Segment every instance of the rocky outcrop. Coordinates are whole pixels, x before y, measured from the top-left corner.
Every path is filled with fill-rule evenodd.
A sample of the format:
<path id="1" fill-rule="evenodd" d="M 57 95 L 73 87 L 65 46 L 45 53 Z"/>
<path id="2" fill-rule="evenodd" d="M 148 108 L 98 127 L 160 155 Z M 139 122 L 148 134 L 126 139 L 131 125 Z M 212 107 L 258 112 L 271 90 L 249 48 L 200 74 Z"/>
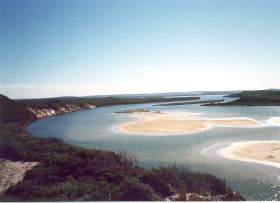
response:
<path id="1" fill-rule="evenodd" d="M 0 159 L 0 194 L 7 190 L 9 187 L 16 184 L 20 181 L 22 181 L 26 172 L 26 171 L 30 170 L 39 163 L 37 162 L 21 162 L 19 161 L 15 162 L 8 160 Z"/>
<path id="2" fill-rule="evenodd" d="M 72 104 L 67 104 L 54 108 L 44 108 L 40 109 L 40 108 L 29 107 L 27 108 L 29 112 L 31 112 L 37 118 L 41 118 L 56 115 L 73 112 L 83 110 L 89 109 L 93 109 L 97 107 L 96 106 L 89 104 L 78 105 Z"/>
<path id="3" fill-rule="evenodd" d="M 174 194 L 169 196 L 165 198 L 164 197 L 164 201 L 170 202 L 171 201 L 180 201 L 180 194 L 176 193 Z"/>
<path id="4" fill-rule="evenodd" d="M 221 195 L 200 195 L 196 193 L 187 193 L 185 196 L 185 201 L 224 201 L 230 199 L 229 196 L 230 196 L 229 194 Z"/>
<path id="5" fill-rule="evenodd" d="M 232 197 L 237 194 L 234 191 L 233 194 L 229 194 L 229 193 L 222 195 L 202 195 L 195 193 L 188 193 L 184 195 L 181 195 L 177 193 L 174 194 L 165 198 L 164 201 L 200 201 L 223 201 L 234 200 L 238 201 L 243 200 L 237 196 L 236 196 L 237 198 Z"/>

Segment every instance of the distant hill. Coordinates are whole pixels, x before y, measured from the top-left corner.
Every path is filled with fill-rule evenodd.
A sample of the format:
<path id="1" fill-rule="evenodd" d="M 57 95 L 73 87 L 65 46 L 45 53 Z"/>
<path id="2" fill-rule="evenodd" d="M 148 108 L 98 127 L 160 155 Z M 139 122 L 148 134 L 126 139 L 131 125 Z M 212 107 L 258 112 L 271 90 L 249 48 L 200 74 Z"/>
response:
<path id="1" fill-rule="evenodd" d="M 34 101 L 32 100 L 37 101 L 41 101 L 56 100 L 73 100 L 81 98 L 82 97 L 72 96 L 62 96 L 58 97 L 44 98 L 43 98 L 23 99 L 15 99 L 13 100 L 21 102 L 28 101 Z"/>
<path id="2" fill-rule="evenodd" d="M 270 90 L 264 90 L 248 91 L 244 91 L 239 93 L 233 94 L 228 95 L 227 97 L 239 97 L 243 99 L 250 99 L 267 100 L 280 100 L 280 91 L 278 90 L 274 90 L 268 89 Z"/>
<path id="3" fill-rule="evenodd" d="M 280 89 L 272 88 L 268 89 L 267 90 L 280 91 Z"/>
<path id="4" fill-rule="evenodd" d="M 213 104 L 206 104 L 206 106 L 217 106 L 215 105 L 222 106 L 241 106 L 239 105 L 248 106 L 279 106 L 280 104 L 280 91 L 278 90 L 273 90 L 269 89 L 271 90 L 262 90 L 248 91 L 244 91 L 239 93 L 227 95 L 227 97 L 237 98 L 239 99 L 229 102 L 225 103 Z"/>
<path id="5" fill-rule="evenodd" d="M 19 104 L 5 96 L 0 94 L 0 123 L 17 122 L 34 120 L 35 119 L 34 115 L 30 112 L 23 106 Z"/>
<path id="6" fill-rule="evenodd" d="M 21 104 L 27 107 L 38 108 L 40 109 L 45 108 L 51 107 L 55 109 L 56 109 L 62 106 L 69 105 L 69 104 L 82 106 L 86 104 L 88 104 L 96 106 L 100 106 L 128 104 L 148 103 L 157 102 L 161 102 L 180 101 L 197 100 L 201 98 L 196 96 L 184 97 L 176 97 L 172 98 L 158 97 L 152 96 L 154 97 L 98 97 L 100 98 L 95 97 L 89 98 L 91 97 L 74 97 L 76 98 L 70 97 L 53 98 L 35 99 L 31 99 L 17 100 L 17 103 Z"/>
<path id="7" fill-rule="evenodd" d="M 84 98 L 100 98 L 111 97 L 130 98 L 136 98 L 155 97 L 172 97 L 185 96 L 189 96 L 208 95 L 221 95 L 232 94 L 242 92 L 238 90 L 233 90 L 235 91 L 201 91 L 183 92 L 174 92 L 156 93 L 151 93 L 133 94 L 125 94 L 107 95 L 100 95 L 84 96 Z"/>

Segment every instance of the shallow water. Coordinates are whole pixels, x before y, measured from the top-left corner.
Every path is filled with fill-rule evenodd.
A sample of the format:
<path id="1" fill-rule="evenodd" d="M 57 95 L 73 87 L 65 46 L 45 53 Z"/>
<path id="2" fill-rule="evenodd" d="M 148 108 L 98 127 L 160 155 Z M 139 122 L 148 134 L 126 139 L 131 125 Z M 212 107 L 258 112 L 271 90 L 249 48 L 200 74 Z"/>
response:
<path id="1" fill-rule="evenodd" d="M 192 105 L 168 106 L 153 106 L 153 104 L 138 104 L 134 105 L 125 105 L 106 107 L 100 107 L 96 109 L 71 113 L 39 120 L 27 127 L 32 134 L 43 137 L 58 137 L 69 143 L 90 148 L 95 148 L 119 151 L 125 150 L 136 157 L 141 165 L 145 167 L 150 167 L 158 165 L 169 165 L 173 163 L 186 165 L 192 169 L 210 173 L 225 179 L 230 186 L 250 200 L 280 200 L 280 168 L 251 163 L 229 160 L 216 155 L 216 150 L 231 142 L 241 141 L 264 140 L 280 140 L 280 126 L 274 126 L 268 123 L 269 118 L 275 116 L 280 116 L 280 107 L 204 107 L 197 104 Z M 131 121 L 137 119 L 121 114 L 115 114 L 114 112 L 126 109 L 134 109 L 136 108 L 143 108 L 155 111 L 171 111 L 199 113 L 198 117 L 249 117 L 255 119 L 262 124 L 260 127 L 252 128 L 220 127 L 215 127 L 203 132 L 196 134 L 188 134 L 161 136 L 121 133 L 115 130 L 116 126 L 122 123 Z M 203 99 L 221 99 L 220 95 L 203 96 Z"/>

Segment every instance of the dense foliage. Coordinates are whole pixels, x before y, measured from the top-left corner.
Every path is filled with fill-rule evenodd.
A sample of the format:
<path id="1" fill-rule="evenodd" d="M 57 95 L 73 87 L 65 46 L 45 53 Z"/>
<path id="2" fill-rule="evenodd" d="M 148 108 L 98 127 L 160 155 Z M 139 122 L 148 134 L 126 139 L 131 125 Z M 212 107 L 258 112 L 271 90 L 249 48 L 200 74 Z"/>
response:
<path id="1" fill-rule="evenodd" d="M 0 123 L 18 122 L 23 121 L 33 120 L 35 118 L 33 114 L 29 112 L 26 108 L 14 101 L 5 96 L 0 94 Z"/>

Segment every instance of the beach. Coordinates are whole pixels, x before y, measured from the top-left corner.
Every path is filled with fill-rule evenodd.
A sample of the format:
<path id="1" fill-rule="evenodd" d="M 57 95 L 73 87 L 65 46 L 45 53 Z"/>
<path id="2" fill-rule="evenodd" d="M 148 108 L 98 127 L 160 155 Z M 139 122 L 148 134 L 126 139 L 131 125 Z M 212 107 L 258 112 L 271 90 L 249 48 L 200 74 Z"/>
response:
<path id="1" fill-rule="evenodd" d="M 147 113 L 135 113 L 130 116 L 135 117 L 139 120 L 137 121 L 122 124 L 118 126 L 118 130 L 122 132 L 147 133 L 180 133 L 189 134 L 198 133 L 209 129 L 214 126 L 220 126 L 243 127 L 250 127 L 259 126 L 258 122 L 253 119 L 244 117 L 222 118 L 204 118 L 198 117 L 194 114 L 188 113 L 175 113 L 177 112 L 171 113 L 166 113 L 151 112 Z"/>
<path id="2" fill-rule="evenodd" d="M 275 125 L 280 125 L 280 117 L 272 117 L 269 119 L 269 123 Z"/>
<path id="3" fill-rule="evenodd" d="M 253 162 L 268 165 L 274 166 L 280 168 L 280 141 L 250 141 L 246 142 L 240 142 L 232 143 L 228 146 L 217 151 L 217 154 L 223 157 L 230 159 L 242 161 Z"/>

